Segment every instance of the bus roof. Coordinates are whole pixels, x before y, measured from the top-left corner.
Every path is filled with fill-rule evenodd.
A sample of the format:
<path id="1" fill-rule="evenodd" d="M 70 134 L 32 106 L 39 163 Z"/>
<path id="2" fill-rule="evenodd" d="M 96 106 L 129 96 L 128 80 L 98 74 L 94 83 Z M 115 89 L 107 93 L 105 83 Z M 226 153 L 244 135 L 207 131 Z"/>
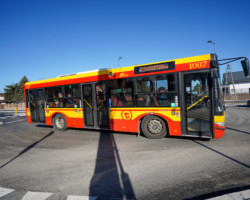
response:
<path id="1" fill-rule="evenodd" d="M 119 78 L 125 78 L 144 75 L 158 74 L 164 71 L 151 71 L 143 73 L 138 74 L 134 74 L 135 68 L 147 66 L 156 66 L 160 64 L 164 64 L 174 62 L 174 69 L 169 69 L 165 71 L 167 73 L 192 70 L 197 70 L 206 68 L 210 68 L 211 54 L 202 55 L 191 57 L 177 59 L 158 62 L 144 64 L 131 66 L 112 69 L 106 69 L 108 68 L 98 70 L 94 70 L 61 76 L 54 78 L 29 82 L 25 83 L 25 89 L 29 89 L 54 86 L 63 85 L 80 83 L 96 81 L 100 81 Z"/>

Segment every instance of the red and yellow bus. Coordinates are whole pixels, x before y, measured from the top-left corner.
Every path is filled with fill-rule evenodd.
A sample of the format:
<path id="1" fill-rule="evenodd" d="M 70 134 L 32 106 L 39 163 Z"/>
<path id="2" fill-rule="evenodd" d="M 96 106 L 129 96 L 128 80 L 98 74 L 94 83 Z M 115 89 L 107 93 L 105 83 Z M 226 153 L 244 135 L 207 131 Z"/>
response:
<path id="1" fill-rule="evenodd" d="M 139 65 L 132 66 L 113 69 L 103 69 L 61 76 L 56 78 L 31 82 L 27 82 L 24 87 L 25 91 L 26 107 L 27 119 L 28 123 L 43 123 L 49 126 L 53 126 L 59 130 L 65 130 L 68 128 L 77 128 L 98 129 L 125 132 L 138 133 L 142 132 L 147 138 L 162 138 L 167 135 L 174 136 L 188 136 L 206 138 L 221 138 L 225 131 L 225 110 L 222 96 L 220 76 L 217 57 L 214 53 L 198 56 Z"/>

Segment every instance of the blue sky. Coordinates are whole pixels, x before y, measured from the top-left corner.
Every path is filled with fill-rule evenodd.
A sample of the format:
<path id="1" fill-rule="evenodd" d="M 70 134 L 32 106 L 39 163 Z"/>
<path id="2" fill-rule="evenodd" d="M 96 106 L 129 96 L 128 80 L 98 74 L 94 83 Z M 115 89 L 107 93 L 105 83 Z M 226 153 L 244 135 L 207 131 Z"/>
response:
<path id="1" fill-rule="evenodd" d="M 250 1 L 246 0 L 212 0 L 208 1 L 196 0 L 181 1 L 153 0 L 102 0 L 98 1 L 72 0 L 34 0 L 28 1 L 0 0 L 0 93 L 6 85 L 18 82 L 25 74 L 30 81 L 51 78 L 61 75 L 103 68 L 116 68 L 119 56 L 123 56 L 119 66 L 128 66 L 191 56 L 213 53 L 213 45 L 207 43 L 208 39 L 216 42 L 216 52 L 219 58 L 228 58 L 242 56 L 250 57 Z M 232 63 L 232 71 L 242 70 L 239 62 Z M 221 67 L 221 72 L 225 72 L 225 66 Z"/>

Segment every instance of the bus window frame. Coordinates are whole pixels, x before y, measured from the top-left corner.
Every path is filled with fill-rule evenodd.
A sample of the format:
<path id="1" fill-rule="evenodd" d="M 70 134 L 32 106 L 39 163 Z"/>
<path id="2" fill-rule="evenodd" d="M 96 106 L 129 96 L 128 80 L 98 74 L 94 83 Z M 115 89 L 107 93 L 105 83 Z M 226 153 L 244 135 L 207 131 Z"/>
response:
<path id="1" fill-rule="evenodd" d="M 180 99 L 179 82 L 179 78 L 178 72 L 172 72 L 170 73 L 159 73 L 151 75 L 135 76 L 134 79 L 134 83 L 133 81 L 134 87 L 134 104 L 135 106 L 133 107 L 142 107 L 140 106 L 136 106 L 138 105 L 136 96 L 139 95 L 152 95 L 157 94 L 160 92 L 156 92 L 155 87 L 156 76 L 163 75 L 167 76 L 170 75 L 174 75 L 175 81 L 175 89 L 172 91 L 168 91 L 163 93 L 166 94 L 176 94 L 174 95 L 178 97 L 178 106 L 175 107 L 180 107 Z M 153 85 L 153 91 L 151 92 L 137 92 L 137 85 L 136 87 L 137 78 L 143 78 L 145 77 L 152 77 Z M 158 105 L 160 106 L 142 106 L 145 107 L 149 108 L 160 107 L 170 107 L 168 106 L 162 106 Z"/>

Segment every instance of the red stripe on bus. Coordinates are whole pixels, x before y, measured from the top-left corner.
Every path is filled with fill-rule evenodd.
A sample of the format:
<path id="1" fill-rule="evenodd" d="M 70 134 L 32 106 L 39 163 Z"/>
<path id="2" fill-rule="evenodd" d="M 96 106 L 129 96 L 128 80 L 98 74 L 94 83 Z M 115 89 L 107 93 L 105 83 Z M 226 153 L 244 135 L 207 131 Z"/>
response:
<path id="1" fill-rule="evenodd" d="M 66 108 L 68 109 L 62 108 L 45 108 L 45 111 L 75 111 L 76 110 L 81 111 L 84 109 L 80 108 Z"/>
<path id="2" fill-rule="evenodd" d="M 131 120 L 115 119 L 110 119 L 110 130 L 114 131 L 129 132 L 133 132 L 137 133 L 138 131 L 138 124 L 139 120 Z"/>
<path id="3" fill-rule="evenodd" d="M 214 123 L 214 138 L 217 139 L 221 138 L 225 133 L 225 127 L 219 126 L 218 124 Z"/>
<path id="4" fill-rule="evenodd" d="M 162 111 L 180 111 L 180 109 L 172 108 L 174 109 L 152 109 L 148 108 L 150 109 L 139 109 L 141 110 L 137 109 L 128 109 L 130 110 L 126 109 L 113 109 L 115 110 L 111 109 L 109 110 L 111 111 L 143 111 L 148 112 L 157 111 L 161 112 Z"/>
<path id="5" fill-rule="evenodd" d="M 67 127 L 78 128 L 84 128 L 83 118 L 71 118 L 64 115 L 63 116 L 65 117 L 67 125 Z M 53 125 L 52 118 L 52 116 L 48 117 L 46 117 L 46 125 L 51 126 Z M 62 114 L 64 113 L 59 113 Z"/>
<path id="6" fill-rule="evenodd" d="M 169 135 L 174 136 L 181 136 L 181 124 L 178 120 L 178 122 L 172 121 L 168 121 Z"/>
<path id="7" fill-rule="evenodd" d="M 149 112 L 145 113 L 144 113 L 135 118 L 134 120 L 138 120 L 138 121 L 142 118 L 148 115 L 153 115 L 158 116 L 164 119 L 168 122 L 171 121 L 171 122 L 174 121 L 170 118 L 164 115 L 157 113 L 153 113 L 148 110 L 147 111 Z"/>
<path id="8" fill-rule="evenodd" d="M 29 123 L 33 123 L 31 121 L 31 117 L 29 116 L 27 116 L 27 122 Z M 26 112 L 27 112 L 27 111 L 26 110 Z"/>
<path id="9" fill-rule="evenodd" d="M 68 118 L 67 121 L 67 125 L 68 127 L 79 128 L 84 128 L 83 118 Z"/>

